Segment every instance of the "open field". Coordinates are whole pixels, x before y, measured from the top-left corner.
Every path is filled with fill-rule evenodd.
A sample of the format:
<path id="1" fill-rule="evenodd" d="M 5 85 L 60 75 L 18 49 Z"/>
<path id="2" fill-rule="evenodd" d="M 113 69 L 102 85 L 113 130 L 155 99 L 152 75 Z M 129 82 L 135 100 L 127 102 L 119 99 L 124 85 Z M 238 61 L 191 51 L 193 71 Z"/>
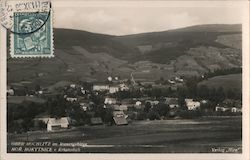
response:
<path id="1" fill-rule="evenodd" d="M 84 126 L 62 131 L 47 133 L 49 132 L 36 132 L 14 135 L 8 135 L 8 149 L 11 149 L 10 143 L 19 141 L 39 142 L 43 141 L 60 143 L 83 143 L 87 145 L 79 147 L 79 152 L 98 152 L 121 153 L 139 153 L 143 152 L 154 153 L 203 153 L 212 152 L 212 148 L 217 147 L 224 147 L 237 149 L 237 153 L 241 152 L 242 140 L 242 132 L 241 117 L 206 117 L 194 120 L 168 120 L 146 121 L 140 121 L 134 122 L 126 126 Z"/>
<path id="2" fill-rule="evenodd" d="M 8 100 L 8 103 L 13 104 L 20 104 L 24 102 L 24 101 L 28 101 L 36 103 L 44 103 L 47 101 L 41 98 L 34 97 L 22 96 L 9 96 L 7 100 Z"/>
<path id="3" fill-rule="evenodd" d="M 222 87 L 227 90 L 227 89 L 231 89 L 239 91 L 243 90 L 242 89 L 242 74 L 231 74 L 229 75 L 217 76 L 201 82 L 200 81 L 199 85 L 205 85 L 209 87 L 210 88 L 214 88 L 212 87 L 217 88 Z"/>

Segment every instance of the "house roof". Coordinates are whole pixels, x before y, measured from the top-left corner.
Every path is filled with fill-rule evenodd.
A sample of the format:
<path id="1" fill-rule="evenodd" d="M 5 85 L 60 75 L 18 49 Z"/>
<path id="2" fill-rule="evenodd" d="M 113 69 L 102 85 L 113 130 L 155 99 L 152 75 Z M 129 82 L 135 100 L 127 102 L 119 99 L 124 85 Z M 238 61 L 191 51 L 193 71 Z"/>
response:
<path id="1" fill-rule="evenodd" d="M 186 98 L 185 100 L 186 104 L 188 102 L 192 102 L 193 100 L 194 99 L 190 99 Z"/>
<path id="2" fill-rule="evenodd" d="M 128 106 L 126 105 L 113 105 L 114 110 L 127 110 Z"/>
<path id="3" fill-rule="evenodd" d="M 90 123 L 94 125 L 98 124 L 102 124 L 103 122 L 101 118 L 102 117 L 93 117 L 89 120 L 92 122 Z"/>
<path id="4" fill-rule="evenodd" d="M 125 116 L 121 116 L 123 117 L 113 117 L 114 121 L 116 125 L 124 125 L 128 124 L 127 120 L 126 120 Z"/>
<path id="5" fill-rule="evenodd" d="M 109 100 L 117 100 L 114 98 L 107 97 L 104 99 Z"/>
<path id="6" fill-rule="evenodd" d="M 124 115 L 124 112 L 122 111 L 113 111 L 113 116 L 122 115 Z"/>
<path id="7" fill-rule="evenodd" d="M 186 102 L 186 105 L 190 105 L 199 104 L 200 106 L 200 102 L 198 101 L 190 101 Z"/>
<path id="8" fill-rule="evenodd" d="M 153 104 L 151 103 L 155 104 L 158 104 L 160 102 L 157 100 L 146 100 L 145 103 L 149 102 L 149 103 Z"/>
<path id="9" fill-rule="evenodd" d="M 217 105 L 216 108 L 224 108 L 228 109 L 233 108 L 225 105 L 223 105 L 223 106 Z"/>
<path id="10" fill-rule="evenodd" d="M 69 117 L 63 117 L 59 118 L 49 118 L 48 123 L 48 124 L 53 125 L 68 124 L 69 124 Z"/>
<path id="11" fill-rule="evenodd" d="M 114 98 L 105 98 L 104 102 L 105 104 L 108 103 L 116 103 L 118 101 Z"/>
<path id="12" fill-rule="evenodd" d="M 178 104 L 178 98 L 166 98 L 166 103 L 169 104 Z"/>

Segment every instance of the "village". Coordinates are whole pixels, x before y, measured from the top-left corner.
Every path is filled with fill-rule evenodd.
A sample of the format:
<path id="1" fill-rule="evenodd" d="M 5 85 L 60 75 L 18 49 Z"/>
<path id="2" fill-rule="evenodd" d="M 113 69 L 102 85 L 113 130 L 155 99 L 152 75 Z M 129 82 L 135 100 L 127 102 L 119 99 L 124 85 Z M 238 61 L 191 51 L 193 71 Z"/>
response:
<path id="1" fill-rule="evenodd" d="M 179 88 L 186 88 L 186 80 L 180 77 L 176 77 L 166 80 L 160 80 L 157 82 L 136 82 L 132 77 L 131 80 L 108 76 L 106 81 L 90 83 L 86 82 L 72 83 L 59 82 L 52 87 L 43 88 L 38 85 L 31 87 L 30 82 L 24 81 L 20 83 L 13 83 L 9 85 L 7 89 L 8 105 L 8 116 L 9 124 L 8 132 L 13 133 L 21 133 L 29 131 L 44 130 L 49 132 L 68 129 L 73 127 L 82 126 L 107 125 L 105 126 L 120 125 L 129 125 L 135 121 L 146 120 L 146 121 L 176 119 L 193 119 L 202 116 L 238 116 L 242 114 L 242 104 L 241 100 L 231 99 L 225 96 L 221 99 L 215 100 L 205 96 L 198 96 L 194 97 L 190 96 L 182 95 L 184 91 Z M 25 114 L 26 109 L 28 113 Z"/>

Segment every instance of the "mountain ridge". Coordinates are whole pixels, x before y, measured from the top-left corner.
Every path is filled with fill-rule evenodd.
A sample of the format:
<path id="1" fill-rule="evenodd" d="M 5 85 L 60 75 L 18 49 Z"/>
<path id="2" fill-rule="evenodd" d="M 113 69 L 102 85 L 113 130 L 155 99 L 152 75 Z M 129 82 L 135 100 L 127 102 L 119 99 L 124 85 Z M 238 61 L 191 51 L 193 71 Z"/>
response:
<path id="1" fill-rule="evenodd" d="M 144 34 L 158 33 L 176 31 L 196 31 L 196 32 L 209 31 L 206 29 L 210 28 L 210 32 L 214 31 L 219 32 L 217 31 L 224 32 L 242 32 L 242 25 L 239 23 L 235 23 L 237 24 L 202 24 L 194 25 L 183 27 L 173 29 L 169 29 L 160 31 L 153 31 L 145 32 L 130 34 L 120 35 L 116 35 L 104 33 L 94 32 L 85 30 L 77 29 L 62 28 L 58 27 L 54 29 L 65 30 L 70 30 L 80 32 L 84 32 L 86 33 L 99 35 L 113 37 L 117 37 L 130 36 Z M 199 29 L 197 30 L 197 28 L 201 28 Z"/>
<path id="2" fill-rule="evenodd" d="M 29 80 L 51 84 L 61 80 L 104 80 L 109 75 L 118 75 L 124 78 L 128 78 L 133 71 L 135 78 L 149 80 L 159 79 L 161 77 L 168 78 L 175 75 L 199 75 L 210 70 L 237 67 L 241 67 L 241 25 L 197 25 L 199 26 L 189 27 L 169 31 L 145 33 L 141 34 L 139 38 L 134 35 L 118 36 L 95 33 L 80 30 L 60 29 L 54 29 L 55 58 L 47 60 L 20 60 L 10 59 L 8 62 L 8 82 L 14 82 L 22 80 Z M 206 32 L 209 30 L 214 32 Z"/>

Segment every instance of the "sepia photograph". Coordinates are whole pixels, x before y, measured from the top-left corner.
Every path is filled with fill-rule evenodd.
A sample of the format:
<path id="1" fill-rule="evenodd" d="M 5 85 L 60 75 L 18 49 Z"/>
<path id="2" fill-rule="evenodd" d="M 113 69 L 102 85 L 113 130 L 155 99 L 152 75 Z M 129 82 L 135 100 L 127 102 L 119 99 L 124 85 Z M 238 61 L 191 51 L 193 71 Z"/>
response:
<path id="1" fill-rule="evenodd" d="M 93 2 L 76 0 L 69 2 L 59 0 L 51 1 L 44 1 L 35 0 L 26 2 L 18 1 L 4 5 L 13 7 L 13 13 L 7 13 L 13 16 L 13 23 L 1 23 L 6 31 L 6 91 L 1 90 L 6 96 L 6 120 L 0 122 L 6 124 L 6 142 L 5 146 L 7 154 L 54 153 L 114 153 L 118 154 L 131 153 L 158 153 L 173 154 L 198 153 L 243 155 L 244 146 L 244 116 L 249 116 L 248 108 L 249 98 L 245 96 L 244 85 L 244 74 L 249 75 L 244 62 L 244 49 L 244 33 L 248 32 L 249 25 L 245 23 L 245 16 L 249 6 L 244 8 L 244 3 L 212 2 L 185 2 L 173 3 L 169 1 L 153 3 L 149 1 L 105 1 Z"/>

